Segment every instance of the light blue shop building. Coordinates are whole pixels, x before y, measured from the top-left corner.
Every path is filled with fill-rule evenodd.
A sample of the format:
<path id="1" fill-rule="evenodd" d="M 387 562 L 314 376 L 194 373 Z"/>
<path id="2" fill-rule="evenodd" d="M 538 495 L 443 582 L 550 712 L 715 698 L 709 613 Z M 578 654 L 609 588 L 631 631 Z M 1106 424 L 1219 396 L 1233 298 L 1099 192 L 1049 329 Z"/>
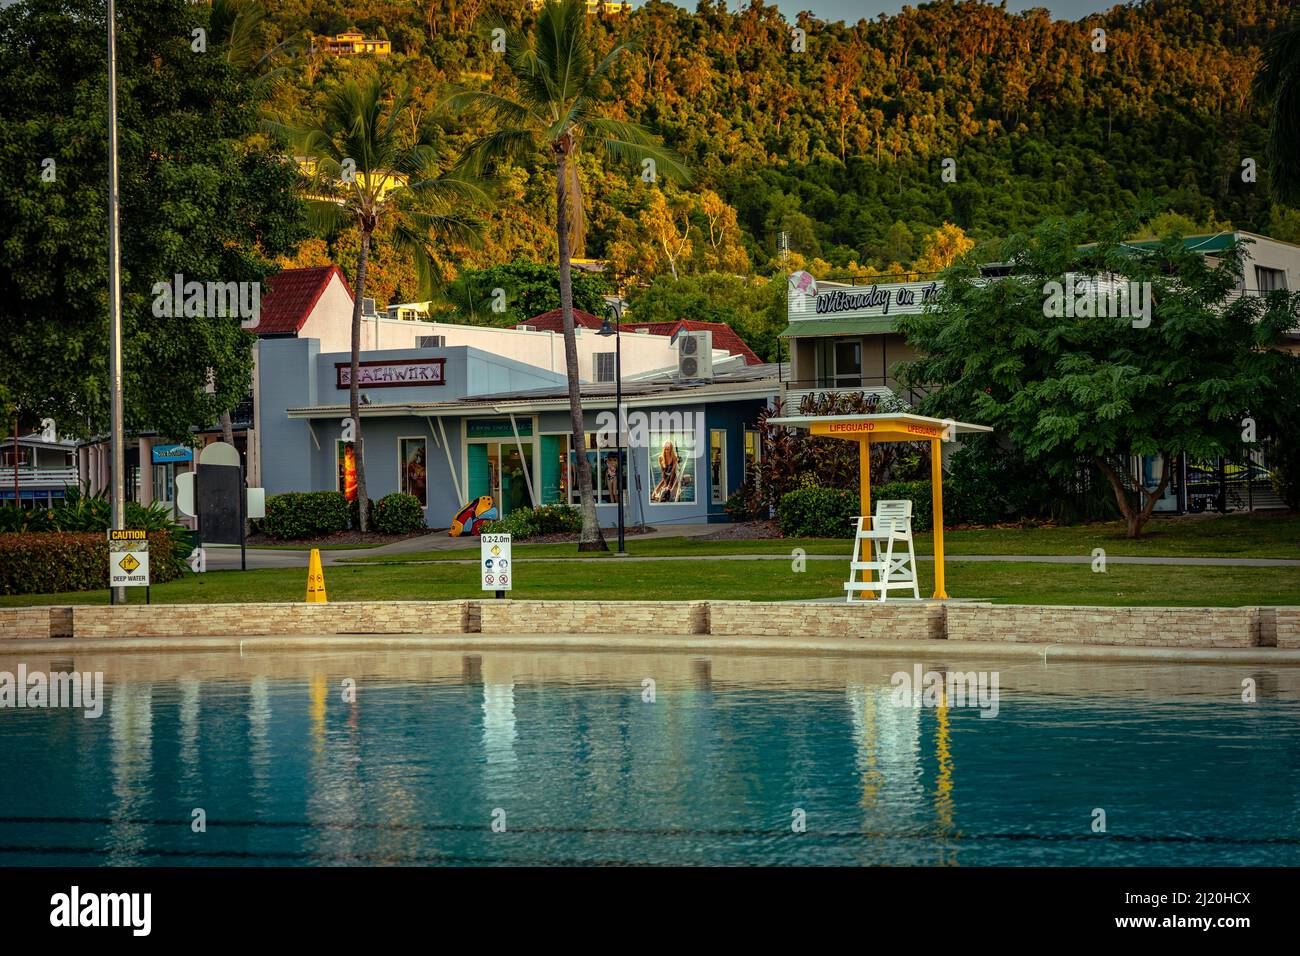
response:
<path id="1" fill-rule="evenodd" d="M 421 499 L 429 528 L 446 528 L 465 502 L 489 494 L 504 514 L 533 504 L 578 503 L 565 375 L 469 346 L 443 346 L 362 353 L 362 445 L 369 496 L 373 500 L 401 490 Z M 756 466 L 759 453 L 758 416 L 780 389 L 774 365 L 738 365 L 718 369 L 709 381 L 686 381 L 667 373 L 641 376 L 623 382 L 624 434 L 618 442 L 613 383 L 582 383 L 587 462 L 593 474 L 602 526 L 615 524 L 619 488 L 616 480 L 618 455 L 624 456 L 625 522 L 655 526 L 730 520 L 724 504 Z M 349 354 L 321 352 L 316 338 L 263 339 L 258 364 L 261 417 L 262 483 L 268 495 L 292 491 L 345 490 L 346 457 L 357 450 L 343 439 L 349 410 Z"/>

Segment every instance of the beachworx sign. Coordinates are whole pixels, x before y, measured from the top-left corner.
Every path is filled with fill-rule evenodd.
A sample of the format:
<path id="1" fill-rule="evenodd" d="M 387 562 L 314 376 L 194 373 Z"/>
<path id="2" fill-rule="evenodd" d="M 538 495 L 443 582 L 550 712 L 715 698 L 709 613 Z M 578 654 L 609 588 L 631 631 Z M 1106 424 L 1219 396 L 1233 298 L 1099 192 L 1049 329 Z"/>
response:
<path id="1" fill-rule="evenodd" d="M 936 281 L 919 288 L 915 285 L 874 286 L 861 290 L 851 288 L 820 292 L 816 295 L 815 310 L 817 314 L 830 314 L 871 309 L 881 309 L 881 314 L 888 315 L 892 306 L 913 308 L 930 303 L 939 294 L 939 286 Z"/>
<path id="2" fill-rule="evenodd" d="M 361 362 L 358 373 L 359 388 L 440 386 L 445 384 L 445 358 L 440 358 L 426 359 L 403 359 Z M 347 389 L 351 384 L 351 368 L 349 363 L 336 363 L 336 388 Z"/>

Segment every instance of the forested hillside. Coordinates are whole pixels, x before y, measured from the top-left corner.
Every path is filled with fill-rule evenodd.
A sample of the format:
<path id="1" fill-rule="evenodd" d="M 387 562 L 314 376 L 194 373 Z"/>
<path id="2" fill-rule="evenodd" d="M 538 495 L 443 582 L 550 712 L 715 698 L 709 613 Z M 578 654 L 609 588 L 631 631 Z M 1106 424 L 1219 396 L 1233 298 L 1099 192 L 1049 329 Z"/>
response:
<path id="1" fill-rule="evenodd" d="M 825 23 L 806 16 L 789 25 L 776 8 L 756 1 L 738 13 L 704 1 L 693 11 L 652 0 L 628 16 L 591 16 L 598 49 L 638 32 L 644 47 L 614 70 L 611 83 L 622 117 L 646 124 L 686 157 L 696 176 L 690 187 L 660 189 L 588 152 L 581 162 L 590 225 L 585 255 L 613 259 L 621 272 L 645 279 L 679 272 L 771 272 L 778 234 L 785 232 L 791 249 L 820 268 L 913 263 L 922 253 L 922 237 L 949 221 L 977 240 L 1005 236 L 1054 214 L 1091 213 L 1100 226 L 1146 203 L 1155 211 L 1173 210 L 1200 224 L 1218 221 L 1300 240 L 1300 216 L 1270 203 L 1262 157 L 1264 119 L 1250 92 L 1259 44 L 1290 15 L 1292 0 L 1151 0 L 1076 22 L 1054 21 L 1044 9 L 1017 15 L 980 2 L 938 2 L 857 24 Z M 404 3 L 374 0 L 287 0 L 270 5 L 272 40 L 353 28 L 392 39 L 394 54 L 387 58 L 291 57 L 273 105 L 284 112 L 309 111 L 338 79 L 352 71 L 379 69 L 412 83 L 419 107 L 411 122 L 437 124 L 455 147 L 475 132 L 436 112 L 449 87 L 459 84 L 493 89 L 499 59 L 490 51 L 490 17 L 512 23 L 531 16 L 520 0 L 440 0 Z M 502 206 L 492 214 L 484 247 L 449 268 L 554 257 L 549 169 L 508 169 Z M 303 251 L 304 260 L 346 253 L 346 236 L 334 250 L 318 244 Z M 1258 182 L 1242 182 L 1242 160 L 1260 162 Z M 947 156 L 955 161 L 955 183 L 941 177 Z M 795 51 L 794 25 L 806 32 L 806 50 Z M 1095 28 L 1105 29 L 1105 52 L 1096 52 Z"/>

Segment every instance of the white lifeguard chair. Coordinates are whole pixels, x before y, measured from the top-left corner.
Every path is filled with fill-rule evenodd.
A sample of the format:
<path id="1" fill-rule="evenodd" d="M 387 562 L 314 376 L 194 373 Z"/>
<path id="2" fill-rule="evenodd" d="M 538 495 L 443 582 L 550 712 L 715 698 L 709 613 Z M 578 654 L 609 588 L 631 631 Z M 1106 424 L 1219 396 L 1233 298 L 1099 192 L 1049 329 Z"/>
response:
<path id="1" fill-rule="evenodd" d="M 856 534 L 849 581 L 844 584 L 849 603 L 865 603 L 871 600 L 885 601 L 890 590 L 911 588 L 915 600 L 920 600 L 911 526 L 912 504 L 910 500 L 877 501 L 874 520 L 866 516 L 856 517 Z M 856 597 L 855 593 L 862 591 L 878 593 L 876 599 Z M 906 546 L 906 551 L 895 557 L 894 548 L 896 543 Z M 863 552 L 863 541 L 870 543 L 870 561 Z M 863 572 L 876 572 L 875 578 L 859 577 Z"/>

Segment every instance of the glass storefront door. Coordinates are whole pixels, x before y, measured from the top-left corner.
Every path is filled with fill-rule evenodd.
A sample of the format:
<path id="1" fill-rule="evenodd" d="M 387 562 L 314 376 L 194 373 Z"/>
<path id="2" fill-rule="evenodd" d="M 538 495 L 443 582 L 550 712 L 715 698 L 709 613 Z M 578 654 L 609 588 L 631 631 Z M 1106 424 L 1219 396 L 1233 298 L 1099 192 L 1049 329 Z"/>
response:
<path id="1" fill-rule="evenodd" d="M 503 517 L 522 507 L 532 507 L 525 467 L 532 468 L 532 441 L 514 442 L 477 442 L 468 445 L 469 492 L 471 498 L 490 494 Z"/>

